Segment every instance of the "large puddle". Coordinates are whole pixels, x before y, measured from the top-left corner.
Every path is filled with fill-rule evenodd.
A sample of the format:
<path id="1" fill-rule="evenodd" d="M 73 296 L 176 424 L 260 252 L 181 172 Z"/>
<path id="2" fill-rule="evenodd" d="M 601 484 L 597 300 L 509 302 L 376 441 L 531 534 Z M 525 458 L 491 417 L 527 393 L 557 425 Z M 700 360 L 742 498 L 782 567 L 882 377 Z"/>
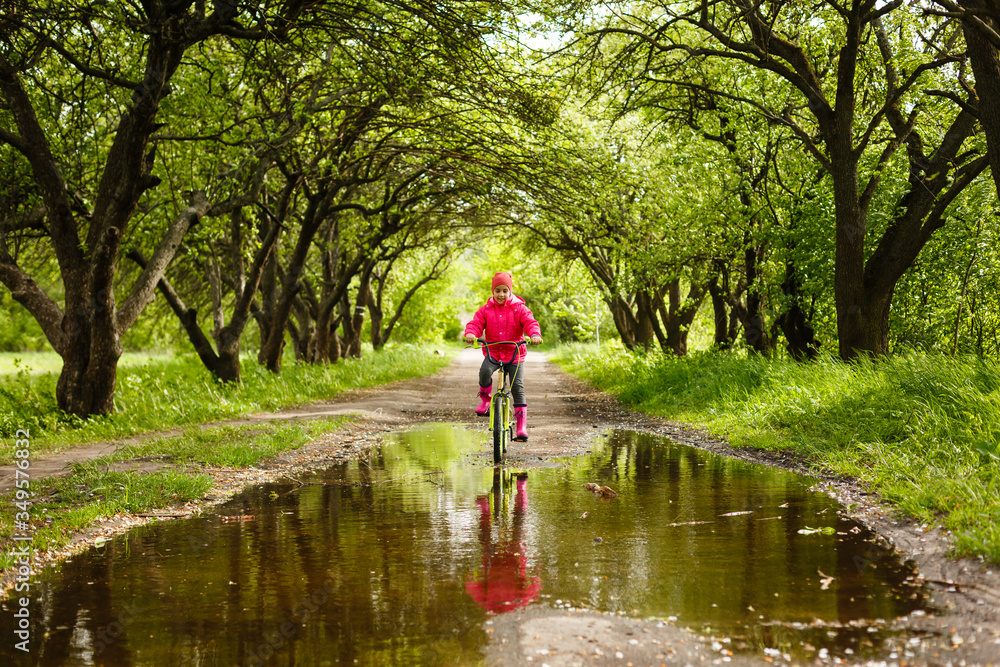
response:
<path id="1" fill-rule="evenodd" d="M 920 608 L 927 602 L 910 569 L 874 545 L 867 531 L 841 516 L 839 504 L 811 489 L 812 480 L 788 472 L 724 458 L 644 434 L 617 431 L 601 439 L 591 455 L 525 473 L 483 467 L 472 453 L 486 447 L 484 434 L 440 423 L 400 435 L 367 458 L 287 482 L 259 486 L 220 507 L 217 514 L 140 528 L 35 576 L 32 612 L 31 664 L 367 664 L 476 664 L 482 660 L 489 616 L 527 605 L 580 608 L 660 619 L 737 639 L 736 645 L 800 652 L 803 645 L 835 655 L 879 654 L 880 622 Z M 13 637 L 11 601 L 4 602 L 0 635 Z M 7 640 L 0 649 L 3 663 L 27 664 Z M 584 488 L 588 481 L 613 488 L 618 498 L 601 497 Z"/>

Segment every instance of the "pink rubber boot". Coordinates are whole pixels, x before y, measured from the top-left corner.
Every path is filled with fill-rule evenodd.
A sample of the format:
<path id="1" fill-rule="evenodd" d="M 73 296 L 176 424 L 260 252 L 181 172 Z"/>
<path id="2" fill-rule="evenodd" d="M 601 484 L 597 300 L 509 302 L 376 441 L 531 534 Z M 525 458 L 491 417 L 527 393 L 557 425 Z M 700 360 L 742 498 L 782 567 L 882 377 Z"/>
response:
<path id="1" fill-rule="evenodd" d="M 486 416 L 489 411 L 492 392 L 492 384 L 488 387 L 480 387 L 478 395 L 482 401 L 480 403 L 475 409 L 476 414 L 480 416 Z"/>
<path id="2" fill-rule="evenodd" d="M 528 440 L 526 425 L 526 405 L 521 405 L 519 406 L 515 406 L 514 410 L 516 433 L 514 440 L 521 442 Z"/>

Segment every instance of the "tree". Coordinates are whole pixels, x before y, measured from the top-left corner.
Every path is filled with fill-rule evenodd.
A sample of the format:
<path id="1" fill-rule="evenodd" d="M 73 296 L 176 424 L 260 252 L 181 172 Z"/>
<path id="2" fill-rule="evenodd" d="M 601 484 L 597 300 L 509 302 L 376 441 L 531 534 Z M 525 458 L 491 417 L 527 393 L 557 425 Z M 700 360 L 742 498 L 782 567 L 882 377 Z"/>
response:
<path id="1" fill-rule="evenodd" d="M 582 111 L 569 108 L 551 136 L 539 140 L 539 170 L 521 190 L 530 194 L 526 208 L 513 217 L 543 245 L 582 262 L 600 289 L 622 342 L 630 349 L 655 345 L 675 354 L 685 354 L 687 332 L 708 291 L 707 267 L 717 235 L 712 226 L 714 202 L 705 185 L 715 177 L 709 164 L 695 161 L 684 149 L 692 137 L 688 132 L 658 134 L 636 114 L 612 124 L 605 119 L 589 117 Z"/>
<path id="2" fill-rule="evenodd" d="M 1000 8 L 994 0 L 960 0 L 956 3 L 949 0 L 934 0 L 948 11 L 944 15 L 960 17 L 968 56 L 975 78 L 975 98 L 968 100 L 983 129 L 988 149 L 989 162 L 996 191 L 1000 196 L 1000 35 L 997 31 L 1000 24 Z"/>
<path id="3" fill-rule="evenodd" d="M 469 73 L 496 74 L 502 70 L 485 37 L 502 29 L 504 7 L 491 3 L 354 3 L 289 0 L 245 3 L 145 0 L 135 3 L 48 2 L 18 5 L 0 24 L 0 150 L 14 165 L 24 196 L 8 200 L 0 233 L 0 280 L 37 321 L 65 363 L 56 389 L 60 409 L 83 416 L 111 412 L 122 335 L 134 324 L 158 286 L 169 294 L 164 272 L 191 229 L 216 219 L 230 219 L 230 254 L 242 252 L 243 221 L 257 218 L 260 246 L 247 274 L 235 272 L 232 320 L 224 326 L 214 307 L 215 351 L 199 327 L 196 314 L 175 289 L 172 304 L 206 363 L 222 378 L 238 378 L 239 339 L 254 303 L 257 276 L 266 287 L 277 283 L 278 264 L 268 245 L 282 246 L 263 192 L 280 192 L 285 185 L 266 185 L 287 144 L 307 126 L 321 161 L 299 181 L 289 170 L 279 178 L 320 195 L 314 204 L 326 207 L 306 225 L 320 225 L 340 204 L 357 211 L 362 206 L 343 197 L 353 175 L 373 182 L 382 176 L 378 166 L 390 164 L 396 138 L 414 128 L 406 109 L 423 105 L 447 116 L 473 98 L 521 115 L 534 99 L 500 75 L 486 81 Z M 283 267 L 289 295 L 277 300 L 269 289 L 259 312 L 268 360 L 278 355 L 302 265 L 294 260 Z M 224 197 L 212 188 L 227 179 L 205 173 L 214 167 L 229 174 L 253 162 L 256 179 L 247 190 Z M 61 284 L 44 286 L 28 267 L 52 253 Z M 375 116 L 382 119 L 380 145 L 357 151 L 358 137 Z M 245 132 L 251 112 L 287 125 L 288 132 Z M 143 267 L 136 276 L 120 262 L 130 247 Z M 183 153 L 185 145 L 198 167 L 185 170 L 181 161 L 162 158 Z M 315 231 L 296 226 L 305 257 Z M 290 105 L 266 106 L 292 90 L 301 94 Z M 354 78 L 327 76 L 331 60 Z M 338 127 L 344 134 L 331 138 L 329 129 Z M 286 74 L 279 66 L 296 66 Z"/>
<path id="4" fill-rule="evenodd" d="M 140 5 L 45 2 L 34 3 L 5 18 L 3 47 L 0 53 L 0 139 L 11 159 L 21 160 L 30 171 L 31 187 L 27 203 L 8 213 L 0 239 L 0 280 L 41 325 L 51 346 L 63 357 L 63 368 L 57 384 L 57 402 L 62 411 L 82 416 L 111 413 L 122 335 L 136 322 L 189 229 L 211 211 L 211 201 L 194 187 L 186 205 L 170 220 L 161 221 L 154 232 L 158 245 L 123 300 L 118 298 L 116 279 L 125 241 L 135 232 L 135 212 L 142 198 L 162 182 L 154 173 L 159 132 L 169 120 L 160 112 L 179 70 L 198 66 L 197 58 L 186 60 L 193 47 L 226 39 L 233 43 L 260 41 L 271 37 L 269 22 L 292 20 L 285 14 L 296 2 L 279 9 L 267 4 L 242 11 L 206 10 L 205 3 L 144 0 Z M 59 266 L 64 302 L 62 307 L 23 268 L 22 256 L 9 246 L 22 231 L 43 228 Z M 61 134 L 62 115 L 78 121 L 84 112 L 95 122 L 75 127 L 76 134 Z M 42 210 L 42 222 L 33 214 Z"/>
<path id="5" fill-rule="evenodd" d="M 644 6 L 638 11 L 617 13 L 622 19 L 591 31 L 591 59 L 609 72 L 601 44 L 613 35 L 625 44 L 610 51 L 632 76 L 632 87 L 672 85 L 695 91 L 703 90 L 755 110 L 769 122 L 791 130 L 832 182 L 836 240 L 834 282 L 840 355 L 844 359 L 888 353 L 889 313 L 894 288 L 935 231 L 945 224 L 949 205 L 986 167 L 986 158 L 974 142 L 975 120 L 968 100 L 948 74 L 963 61 L 948 33 L 953 27 L 929 25 L 942 36 L 918 49 L 917 23 L 930 20 L 896 2 L 882 4 L 869 0 L 844 5 L 831 2 L 813 6 L 750 3 L 744 0 L 728 0 L 718 3 L 699 2 L 688 5 Z M 703 61 L 729 62 L 730 75 L 726 79 L 693 80 L 685 75 Z M 896 170 L 905 170 L 905 186 L 890 202 L 883 199 Z M 886 225 L 872 219 L 872 204 L 883 206 Z M 942 101 L 947 98 L 963 101 L 961 107 Z"/>
<path id="6" fill-rule="evenodd" d="M 298 156 L 288 162 L 307 163 L 295 248 L 279 257 L 273 298 L 265 298 L 260 362 L 276 373 L 280 368 L 286 330 L 290 330 L 300 359 L 323 362 L 335 360 L 339 353 L 339 325 L 350 354 L 360 354 L 361 329 L 375 271 L 391 251 L 393 239 L 405 234 L 424 205 L 445 225 L 449 217 L 467 215 L 468 203 L 450 203 L 461 190 L 477 201 L 482 171 L 514 168 L 509 147 L 517 144 L 517 129 L 537 122 L 544 109 L 538 98 L 509 70 L 497 47 L 483 38 L 487 28 L 501 30 L 489 6 L 464 5 L 432 7 L 403 5 L 365 16 L 374 38 L 362 33 L 338 56 L 329 55 L 325 61 L 343 63 L 344 69 L 356 72 L 353 86 L 338 98 L 342 104 L 315 125 L 337 127 L 336 133 L 316 141 L 312 157 Z M 346 81 L 346 76 L 318 81 L 325 88 Z M 361 282 L 352 307 L 350 288 L 356 275 Z"/>

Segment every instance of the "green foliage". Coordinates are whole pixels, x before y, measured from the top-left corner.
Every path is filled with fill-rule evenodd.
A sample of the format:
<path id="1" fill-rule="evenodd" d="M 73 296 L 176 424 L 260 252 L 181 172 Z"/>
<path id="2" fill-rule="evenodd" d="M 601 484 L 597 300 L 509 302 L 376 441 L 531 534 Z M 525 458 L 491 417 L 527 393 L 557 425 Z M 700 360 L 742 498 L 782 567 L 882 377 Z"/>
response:
<path id="1" fill-rule="evenodd" d="M 43 350 L 48 348 L 48 343 L 41 328 L 30 314 L 18 304 L 9 299 L 4 289 L 0 286 L 0 321 L 4 322 L 0 330 L 0 352 L 14 352 Z"/>
<path id="2" fill-rule="evenodd" d="M 79 442 L 114 439 L 133 434 L 223 419 L 232 419 L 263 411 L 275 410 L 314 401 L 328 399 L 344 391 L 432 373 L 448 363 L 449 355 L 429 355 L 427 348 L 419 345 L 395 345 L 376 353 L 369 351 L 360 359 L 345 359 L 332 366 L 301 364 L 287 364 L 280 376 L 271 373 L 250 359 L 244 359 L 243 384 L 234 385 L 216 382 L 194 355 L 152 360 L 139 366 L 119 368 L 115 413 L 106 417 L 93 417 L 85 421 L 67 417 L 56 408 L 54 393 L 56 374 L 50 373 L 33 376 L 23 370 L 13 376 L 0 377 L 0 423 L 3 427 L 0 461 L 10 463 L 13 452 L 13 433 L 20 428 L 31 428 L 32 449 L 36 452 L 56 451 Z"/>
<path id="3" fill-rule="evenodd" d="M 461 270 L 452 266 L 439 278 L 424 285 L 409 300 L 392 334 L 391 340 L 404 343 L 424 343 L 458 339 L 462 322 L 459 315 L 461 299 L 455 296 L 464 290 Z M 427 268 L 428 260 L 419 254 L 397 261 L 389 280 L 384 307 L 386 319 L 391 317 L 406 294 Z"/>
<path id="4" fill-rule="evenodd" d="M 81 419 L 54 409 L 56 404 L 55 393 L 55 380 L 58 374 L 48 373 L 40 375 L 32 373 L 30 368 L 22 363 L 20 357 L 13 357 L 13 371 L 0 375 L 0 433 L 5 440 L 10 440 L 19 429 L 24 429 L 33 435 L 65 428 L 73 428 L 83 424 Z"/>
<path id="5" fill-rule="evenodd" d="M 351 419 L 346 416 L 291 423 L 278 420 L 262 423 L 206 428 L 195 426 L 189 427 L 181 434 L 154 437 L 139 443 L 119 448 L 112 455 L 100 460 L 108 463 L 130 459 L 151 457 L 177 464 L 201 463 L 214 466 L 242 468 L 255 465 L 282 452 L 297 449 L 320 436 L 334 431 Z"/>
<path id="6" fill-rule="evenodd" d="M 891 318 L 891 332 L 895 350 L 917 349 L 927 351 L 933 350 L 995 358 L 1000 354 L 1000 244 L 1000 231 L 993 222 L 996 212 L 993 184 L 984 179 L 967 189 L 949 210 L 950 222 L 932 238 L 913 267 L 901 280 L 894 296 Z"/>
<path id="7" fill-rule="evenodd" d="M 612 346 L 596 347 L 563 347 L 558 358 L 565 367 L 645 411 L 705 426 L 737 446 L 790 450 L 833 472 L 854 476 L 911 515 L 954 531 L 956 552 L 963 555 L 980 554 L 1000 563 L 1000 465 L 1000 364 L 975 358 L 950 358 L 934 354 L 904 354 L 877 364 L 864 362 L 848 365 L 827 358 L 811 364 L 704 352 L 680 359 L 659 354 L 633 354 Z"/>
<path id="8" fill-rule="evenodd" d="M 489 298 L 492 276 L 499 271 L 509 271 L 514 279 L 514 293 L 524 300 L 541 326 L 543 338 L 549 343 L 594 340 L 599 325 L 602 337 L 613 335 L 614 327 L 610 315 L 592 278 L 582 267 L 580 263 L 546 248 L 530 243 L 530 238 L 522 231 L 517 230 L 496 235 L 470 255 L 464 269 L 465 284 L 469 290 L 463 296 L 467 319 Z"/>
<path id="9" fill-rule="evenodd" d="M 455 333 L 458 317 L 454 304 L 443 298 L 439 291 L 447 287 L 438 283 L 432 283 L 419 290 L 410 300 L 392 335 L 393 340 L 403 343 L 426 343 L 437 342 L 456 337 Z"/>

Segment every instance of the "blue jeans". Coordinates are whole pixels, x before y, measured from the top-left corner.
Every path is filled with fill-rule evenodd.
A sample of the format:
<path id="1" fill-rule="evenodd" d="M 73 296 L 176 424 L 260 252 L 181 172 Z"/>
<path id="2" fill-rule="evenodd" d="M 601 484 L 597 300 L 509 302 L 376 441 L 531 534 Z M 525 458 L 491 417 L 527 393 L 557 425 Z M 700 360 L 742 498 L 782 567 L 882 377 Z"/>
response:
<path id="1" fill-rule="evenodd" d="M 519 363 L 512 361 L 500 364 L 491 362 L 489 359 L 484 357 L 483 362 L 480 369 L 479 380 L 480 387 L 486 388 L 491 386 L 493 373 L 503 365 L 505 373 L 510 374 L 516 372 L 511 387 L 511 392 L 515 406 L 522 406 L 526 405 L 524 392 L 523 379 L 524 366 L 523 362 Z"/>

